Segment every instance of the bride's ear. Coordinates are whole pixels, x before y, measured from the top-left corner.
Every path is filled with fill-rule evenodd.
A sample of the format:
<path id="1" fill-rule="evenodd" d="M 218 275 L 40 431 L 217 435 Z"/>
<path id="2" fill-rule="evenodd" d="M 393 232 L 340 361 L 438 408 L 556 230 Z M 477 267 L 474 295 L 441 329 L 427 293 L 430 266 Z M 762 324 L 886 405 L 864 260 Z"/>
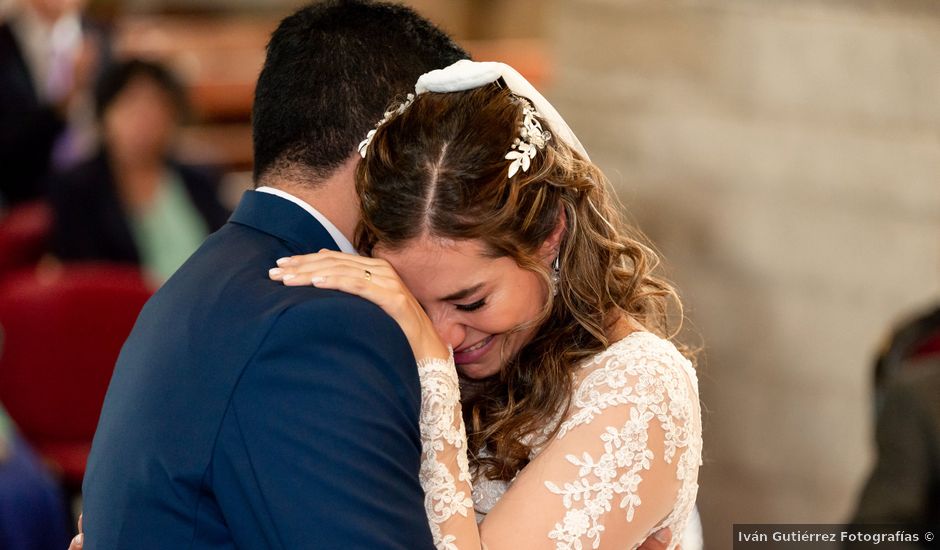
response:
<path id="1" fill-rule="evenodd" d="M 558 256 L 560 248 L 560 244 L 566 233 L 567 229 L 567 215 L 563 206 L 560 210 L 556 224 L 552 232 L 540 247 L 540 254 L 544 261 L 550 264 Z"/>

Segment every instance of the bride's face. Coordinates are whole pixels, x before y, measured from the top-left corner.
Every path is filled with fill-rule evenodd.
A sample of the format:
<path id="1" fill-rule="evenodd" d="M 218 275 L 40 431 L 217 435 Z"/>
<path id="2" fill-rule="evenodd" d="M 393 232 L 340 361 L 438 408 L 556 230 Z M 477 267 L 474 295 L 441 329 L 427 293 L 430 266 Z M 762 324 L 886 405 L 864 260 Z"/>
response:
<path id="1" fill-rule="evenodd" d="M 534 327 L 511 334 L 511 330 L 522 324 L 536 319 L 547 298 L 546 285 L 539 275 L 521 268 L 509 257 L 492 258 L 485 255 L 484 245 L 478 240 L 445 241 L 423 236 L 399 250 L 391 251 L 376 247 L 374 255 L 389 262 L 424 308 L 444 342 L 453 348 L 455 361 L 462 374 L 473 379 L 485 378 L 499 372 L 505 359 L 512 357 L 532 335 Z"/>

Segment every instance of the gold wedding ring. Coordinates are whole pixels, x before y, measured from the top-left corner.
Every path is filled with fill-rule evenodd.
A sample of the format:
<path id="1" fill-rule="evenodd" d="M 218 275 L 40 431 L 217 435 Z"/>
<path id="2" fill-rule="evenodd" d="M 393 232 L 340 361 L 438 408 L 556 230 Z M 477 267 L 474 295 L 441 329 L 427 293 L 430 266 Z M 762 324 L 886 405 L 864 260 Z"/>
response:
<path id="1" fill-rule="evenodd" d="M 372 279 L 372 273 L 368 270 L 364 270 L 364 277 L 367 281 L 371 281 Z"/>

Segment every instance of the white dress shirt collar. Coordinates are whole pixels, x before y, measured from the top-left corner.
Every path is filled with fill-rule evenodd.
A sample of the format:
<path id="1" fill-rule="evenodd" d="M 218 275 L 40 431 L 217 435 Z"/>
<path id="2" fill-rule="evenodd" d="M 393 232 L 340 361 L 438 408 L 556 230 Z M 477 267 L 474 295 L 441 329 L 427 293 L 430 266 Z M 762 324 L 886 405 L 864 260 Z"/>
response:
<path id="1" fill-rule="evenodd" d="M 255 189 L 255 191 L 266 193 L 280 197 L 296 204 L 313 216 L 326 230 L 334 240 L 342 252 L 350 254 L 358 254 L 349 239 L 331 222 L 321 213 L 314 208 L 308 203 L 289 193 L 282 190 L 267 186 L 262 186 Z"/>

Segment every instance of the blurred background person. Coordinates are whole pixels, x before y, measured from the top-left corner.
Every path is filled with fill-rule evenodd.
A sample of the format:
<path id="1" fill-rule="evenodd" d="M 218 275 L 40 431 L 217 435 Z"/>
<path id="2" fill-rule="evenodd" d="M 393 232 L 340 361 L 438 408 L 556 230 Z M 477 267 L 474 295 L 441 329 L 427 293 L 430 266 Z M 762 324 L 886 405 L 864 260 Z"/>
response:
<path id="1" fill-rule="evenodd" d="M 877 457 L 874 468 L 864 487 L 852 522 L 858 524 L 940 525 L 940 358 L 923 360 L 891 381 L 885 391 L 883 405 L 876 424 Z"/>
<path id="2" fill-rule="evenodd" d="M 89 137 L 82 129 L 84 92 L 105 55 L 106 45 L 103 32 L 81 17 L 84 0 L 20 0 L 13 4 L 11 12 L 0 25 L 0 168 L 0 198 L 7 207 L 43 196 L 45 177 L 55 165 L 64 166 L 75 160 L 87 146 Z"/>
<path id="3" fill-rule="evenodd" d="M 876 459 L 870 474 L 862 489 L 852 524 L 883 524 L 940 525 L 940 307 L 935 307 L 925 314 L 919 315 L 895 328 L 878 358 L 875 370 L 875 431 Z"/>
<path id="4" fill-rule="evenodd" d="M 162 65 L 137 58 L 115 64 L 107 70 L 96 87 L 95 106 L 100 127 L 101 145 L 97 155 L 56 177 L 51 187 L 54 222 L 51 252 L 62 261 L 102 261 L 137 264 L 158 281 L 167 279 L 202 242 L 208 234 L 225 223 L 230 212 L 218 201 L 217 180 L 206 171 L 174 161 L 174 143 L 182 117 L 187 110 L 184 90 L 175 77 Z"/>

